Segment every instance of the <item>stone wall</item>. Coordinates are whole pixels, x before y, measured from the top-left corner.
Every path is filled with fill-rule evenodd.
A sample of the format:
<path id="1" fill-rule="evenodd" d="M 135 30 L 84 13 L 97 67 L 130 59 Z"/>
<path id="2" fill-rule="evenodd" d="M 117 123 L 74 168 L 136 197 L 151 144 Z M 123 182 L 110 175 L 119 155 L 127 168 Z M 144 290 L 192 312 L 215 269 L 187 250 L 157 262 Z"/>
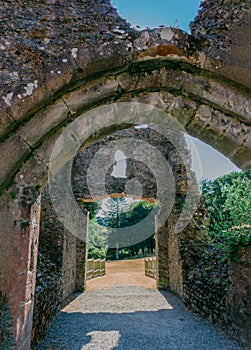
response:
<path id="1" fill-rule="evenodd" d="M 76 267 L 76 238 L 67 231 L 58 219 L 54 211 L 51 200 L 46 188 L 42 196 L 41 218 L 40 223 L 39 252 L 36 279 L 36 284 L 34 308 L 33 318 L 32 341 L 32 347 L 34 350 L 41 339 L 42 339 L 55 317 L 62 307 L 66 299 L 75 289 Z"/>
<path id="2" fill-rule="evenodd" d="M 62 282 L 61 280 L 62 288 L 62 296 L 64 301 L 75 289 L 76 279 L 76 264 L 77 260 L 76 255 L 76 248 L 77 240 L 75 236 L 74 236 L 66 230 L 64 230 L 64 242 L 63 249 L 62 272 Z M 83 255 L 85 258 L 85 254 L 83 251 Z"/>
<path id="3" fill-rule="evenodd" d="M 206 231 L 200 236 L 201 240 L 194 240 L 193 238 L 196 228 L 191 226 L 182 233 L 181 244 L 181 252 L 183 268 L 183 276 L 184 280 L 183 289 L 183 299 L 186 306 L 200 316 L 206 319 L 220 328 L 246 349 L 250 350 L 251 324 L 251 310 L 250 306 L 251 298 L 251 279 L 250 275 L 251 259 L 251 250 L 244 252 L 239 263 L 232 263 L 227 260 L 222 251 L 210 245 L 207 241 Z"/>
<path id="4" fill-rule="evenodd" d="M 6 233 L 5 237 L 0 235 L 0 264 L 1 268 L 0 279 L 0 289 L 3 295 L 6 295 L 11 315 L 13 320 L 18 320 L 17 324 L 13 323 L 12 329 L 15 341 L 18 349 L 23 350 L 28 348 L 30 341 L 30 334 L 32 326 L 32 317 L 35 287 L 38 239 L 39 231 L 40 205 L 40 197 L 38 191 L 33 187 L 26 186 L 22 187 L 16 185 L 12 192 L 2 196 L 0 204 L 1 207 L 0 212 L 0 230 L 3 229 Z M 3 284 L 3 272 L 6 277 Z"/>
<path id="5" fill-rule="evenodd" d="M 251 16 L 249 0 L 209 0 L 201 3 L 200 9 L 193 22 L 190 23 L 191 32 L 195 38 L 205 39 L 204 53 L 206 60 L 205 65 L 208 69 L 213 70 L 245 85 L 250 87 L 249 71 L 251 67 L 250 63 L 251 47 L 249 43 L 251 39 L 250 32 L 250 20 Z"/>
<path id="6" fill-rule="evenodd" d="M 75 287 L 76 291 L 84 291 L 86 286 L 86 268 L 87 250 L 87 246 L 86 242 L 81 240 L 77 239 L 76 248 L 76 278 Z"/>
<path id="7" fill-rule="evenodd" d="M 36 281 L 36 285 L 34 305 L 33 322 L 32 334 L 31 339 L 31 348 L 36 349 L 38 344 L 43 338 L 45 334 L 49 328 L 54 319 L 62 307 L 63 301 L 62 282 L 62 274 L 58 270 L 57 266 L 48 259 L 45 255 L 40 253 L 38 257 L 38 263 Z"/>
<path id="8" fill-rule="evenodd" d="M 242 252 L 242 257 L 238 263 L 229 262 L 229 279 L 231 283 L 226 299 L 227 309 L 227 332 L 236 339 L 238 339 L 245 349 L 250 350 L 251 348 L 251 273 L 250 275 L 251 267 L 251 249 L 247 249 Z"/>
<path id="9" fill-rule="evenodd" d="M 7 298 L 0 292 L 0 349 L 5 350 L 13 350 L 15 342 L 14 339 L 12 332 L 13 322 L 7 302 Z"/>
<path id="10" fill-rule="evenodd" d="M 184 301 L 187 306 L 196 313 L 214 323 L 224 328 L 225 328 L 226 298 L 230 283 L 228 273 L 228 264 L 225 258 L 222 262 L 223 254 L 213 247 L 208 247 L 202 252 L 201 252 L 197 262 L 194 262 L 194 266 L 187 272 L 187 276 L 184 280 Z"/>
<path id="11" fill-rule="evenodd" d="M 168 269 L 164 269 L 164 265 L 159 266 L 161 276 L 166 278 L 157 282 L 159 288 L 169 288 L 180 296 L 188 308 L 196 314 L 212 323 L 226 333 L 246 350 L 251 350 L 251 249 L 243 249 L 240 261 L 234 263 L 228 260 L 223 251 L 210 244 L 210 239 L 207 232 L 207 226 L 208 218 L 203 203 L 201 203 L 189 225 L 178 235 L 173 235 L 172 226 L 170 219 L 168 223 L 160 229 L 157 238 L 161 235 L 166 236 L 165 230 L 170 232 L 168 233 L 169 241 L 168 250 L 164 250 L 161 254 L 165 254 L 165 263 Z"/>

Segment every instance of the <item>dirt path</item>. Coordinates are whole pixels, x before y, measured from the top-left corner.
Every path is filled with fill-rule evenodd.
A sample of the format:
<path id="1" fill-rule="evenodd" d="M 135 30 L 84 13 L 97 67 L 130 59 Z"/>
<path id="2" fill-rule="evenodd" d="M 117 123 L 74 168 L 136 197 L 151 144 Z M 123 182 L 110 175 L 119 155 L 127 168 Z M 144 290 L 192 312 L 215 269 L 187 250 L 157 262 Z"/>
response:
<path id="1" fill-rule="evenodd" d="M 126 260 L 107 262 L 106 265 L 106 276 L 98 277 L 87 281 L 87 290 L 100 290 L 108 287 L 117 286 L 135 286 L 156 289 L 156 281 L 144 275 L 144 259 L 138 259 L 136 260 Z"/>

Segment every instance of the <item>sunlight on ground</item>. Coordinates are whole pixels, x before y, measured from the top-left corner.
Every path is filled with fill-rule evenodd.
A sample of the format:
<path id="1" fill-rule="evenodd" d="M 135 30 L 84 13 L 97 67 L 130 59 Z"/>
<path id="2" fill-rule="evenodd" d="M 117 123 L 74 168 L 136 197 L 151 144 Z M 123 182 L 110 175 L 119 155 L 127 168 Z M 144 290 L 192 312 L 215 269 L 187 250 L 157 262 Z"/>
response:
<path id="1" fill-rule="evenodd" d="M 156 289 L 156 280 L 152 278 L 145 276 L 144 258 L 142 259 L 120 260 L 116 261 L 106 262 L 106 272 L 105 276 L 93 278 L 94 279 L 87 280 L 87 290 L 99 290 L 115 286 L 134 286 L 143 287 L 151 289 Z"/>
<path id="2" fill-rule="evenodd" d="M 118 346 L 119 342 L 119 340 L 121 336 L 119 331 L 110 331 L 106 332 L 98 331 L 88 332 L 87 336 L 91 337 L 91 339 L 90 343 L 86 344 L 81 350 L 92 350 L 98 348 L 101 343 L 103 344 L 105 350 L 111 350 Z"/>
<path id="3" fill-rule="evenodd" d="M 111 314 L 134 314 L 138 312 L 149 312 L 149 301 L 153 296 L 156 300 L 153 306 L 151 304 L 151 311 L 154 312 L 166 310 L 172 310 L 175 308 L 173 304 L 172 298 L 167 297 L 164 293 L 155 289 L 151 289 L 143 287 L 133 286 L 113 286 L 107 287 L 101 290 L 89 290 L 81 294 L 61 310 L 62 314 L 72 314 L 76 313 L 85 314 L 96 314 L 101 313 L 108 316 Z M 79 310 L 79 305 L 81 305 L 81 313 Z M 96 302 L 92 301 L 95 296 Z M 137 304 L 134 303 L 137 298 Z"/>

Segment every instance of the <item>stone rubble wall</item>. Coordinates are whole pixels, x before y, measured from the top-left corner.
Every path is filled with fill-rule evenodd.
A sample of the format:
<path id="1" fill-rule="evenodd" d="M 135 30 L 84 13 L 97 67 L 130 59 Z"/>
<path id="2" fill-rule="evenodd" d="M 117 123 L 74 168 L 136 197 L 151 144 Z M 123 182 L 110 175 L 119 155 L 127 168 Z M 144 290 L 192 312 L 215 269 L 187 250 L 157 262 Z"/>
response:
<path id="1" fill-rule="evenodd" d="M 80 1 L 76 0 L 66 1 L 50 1 L 18 0 L 14 2 L 4 1 L 0 3 L 0 22 L 3 29 L 0 41 L 0 54 L 1 70 L 0 89 L 2 96 L 6 97 L 7 106 L 13 102 L 15 98 L 20 100 L 29 96 L 39 87 L 43 86 L 51 78 L 56 79 L 70 67 L 76 66 L 76 59 L 79 48 L 86 48 L 101 43 L 107 43 L 117 40 L 121 37 L 120 30 L 124 32 L 129 30 L 129 24 L 119 16 L 108 0 L 90 0 Z"/>
<path id="2" fill-rule="evenodd" d="M 62 307 L 63 302 L 62 279 L 62 274 L 57 270 L 57 266 L 53 263 L 44 255 L 40 253 L 38 259 L 37 275 L 34 305 L 33 320 L 33 325 L 31 339 L 31 345 L 32 349 L 36 349 L 39 343 L 43 338 L 46 333 L 57 315 Z"/>
<path id="3" fill-rule="evenodd" d="M 233 339 L 239 343 L 245 350 L 250 350 L 251 328 L 251 279 L 250 275 L 251 261 L 251 250 L 245 252 L 239 263 L 231 263 L 224 257 L 223 252 L 207 244 L 206 236 L 199 242 L 192 239 L 185 240 L 190 236 L 194 234 L 194 229 L 190 228 L 190 233 L 189 229 L 182 233 L 181 246 L 181 253 L 183 265 L 183 275 L 184 279 L 183 290 L 183 299 L 186 306 L 195 313 L 211 322 L 228 334 Z"/>
<path id="4" fill-rule="evenodd" d="M 229 274 L 229 279 L 231 283 L 226 300 L 227 308 L 227 330 L 228 334 L 233 336 L 236 339 L 238 339 L 245 349 L 250 350 L 251 348 L 251 273 L 250 275 L 251 267 L 251 249 L 247 249 L 242 252 L 242 257 L 238 263 L 230 263 Z"/>
<path id="5" fill-rule="evenodd" d="M 214 248 L 209 246 L 203 253 L 196 264 L 189 272 L 186 279 L 184 281 L 184 301 L 187 306 L 196 313 L 210 321 L 226 328 L 225 324 L 226 302 L 227 293 L 230 285 L 228 271 L 228 265 L 227 261 L 221 261 L 222 257 L 222 253 Z"/>
<path id="6" fill-rule="evenodd" d="M 14 348 L 14 344 L 15 342 L 12 333 L 13 321 L 8 306 L 7 299 L 0 291 L 0 349 L 5 350 L 13 350 Z"/>
<path id="7" fill-rule="evenodd" d="M 46 189 L 42 196 L 39 245 L 39 253 L 37 266 L 36 283 L 34 307 L 32 337 L 31 343 L 34 350 L 43 337 L 63 305 L 68 296 L 75 290 L 76 264 L 76 238 L 67 231 L 60 222 L 57 217 L 52 206 L 51 200 Z"/>
<path id="8" fill-rule="evenodd" d="M 250 29 L 251 11 L 250 0 L 208 0 L 201 3 L 198 14 L 190 25 L 192 35 L 196 38 L 204 39 L 203 55 L 208 59 L 204 67 L 213 70 L 247 86 L 250 88 L 250 83 L 249 74 L 251 67 L 250 61 L 251 49 L 251 33 Z"/>

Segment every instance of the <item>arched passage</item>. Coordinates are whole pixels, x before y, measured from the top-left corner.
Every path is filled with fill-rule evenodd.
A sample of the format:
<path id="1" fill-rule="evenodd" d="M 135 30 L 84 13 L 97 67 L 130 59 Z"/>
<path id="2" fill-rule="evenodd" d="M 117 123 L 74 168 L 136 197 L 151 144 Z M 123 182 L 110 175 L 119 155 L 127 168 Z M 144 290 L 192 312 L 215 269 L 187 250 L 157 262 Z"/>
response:
<path id="1" fill-rule="evenodd" d="M 69 52 L 62 53 L 67 57 L 55 54 L 56 45 L 47 57 L 41 52 L 33 52 L 28 45 L 24 51 L 25 55 L 20 62 L 29 63 L 22 68 L 23 82 L 16 83 L 15 73 L 7 75 L 13 85 L 13 90 L 3 87 L 1 135 L 0 149 L 2 158 L 1 177 L 1 284 L 3 292 L 7 293 L 9 303 L 15 322 L 15 330 L 19 349 L 29 348 L 29 335 L 31 330 L 34 287 L 36 264 L 36 249 L 38 233 L 39 209 L 38 193 L 47 181 L 48 164 L 54 143 L 63 129 L 84 112 L 99 106 L 115 102 L 133 101 L 153 105 L 165 111 L 178 121 L 188 132 L 211 145 L 223 153 L 242 169 L 250 169 L 250 122 L 248 82 L 237 75 L 238 67 L 234 67 L 235 75 L 227 72 L 228 66 L 223 64 L 220 68 L 221 76 L 217 72 L 217 61 L 205 59 L 208 52 L 202 45 L 202 40 L 198 42 L 180 30 L 174 29 L 168 30 L 168 36 L 160 29 L 138 33 L 130 29 L 127 24 L 121 22 L 132 38 L 120 40 L 113 34 L 113 42 L 95 43 L 94 47 L 74 41 L 75 47 L 69 46 Z M 31 67 L 29 62 L 35 62 L 41 67 L 37 70 Z M 114 128 L 123 128 L 129 125 L 114 125 Z M 35 40 L 40 39 L 36 32 L 32 32 Z M 34 73 L 30 82 L 30 71 Z M 246 72 L 246 66 L 239 71 Z M 225 77 L 233 77 L 235 82 Z M 18 53 L 13 53 L 14 60 Z M 28 35 L 25 29 L 24 37 Z"/>
<path id="2" fill-rule="evenodd" d="M 180 124 L 184 126 L 189 133 L 196 136 L 220 150 L 241 168 L 248 168 L 250 164 L 250 150 L 249 146 L 250 128 L 245 120 L 246 116 L 244 106 L 248 104 L 247 94 L 241 89 L 235 89 L 226 83 L 220 83 L 218 78 L 214 80 L 202 71 L 197 69 L 186 63 L 158 59 L 135 64 L 116 75 L 114 72 L 109 75 L 94 80 L 70 93 L 64 95 L 52 105 L 46 107 L 20 128 L 1 145 L 8 155 L 5 162 L 6 166 L 3 170 L 3 188 L 11 184 L 10 180 L 14 177 L 15 185 L 10 187 L 2 198 L 4 230 L 2 237 L 5 243 L 1 246 L 5 249 L 1 255 L 4 261 L 13 260 L 13 256 L 18 258 L 17 265 L 20 258 L 13 252 L 3 247 L 14 245 L 10 242 L 16 239 L 16 231 L 11 239 L 9 232 L 13 231 L 13 210 L 17 210 L 14 218 L 20 218 L 20 200 L 19 195 L 23 196 L 19 189 L 24 188 L 25 192 L 28 185 L 33 188 L 42 186 L 46 182 L 48 161 L 55 141 L 65 125 L 73 119 L 77 120 L 78 116 L 84 111 L 98 105 L 115 101 L 129 101 L 153 104 L 177 119 Z M 12 288 L 12 280 L 16 278 L 15 264 L 7 266 L 3 263 L 5 280 L 3 285 L 7 286 L 6 292 Z M 22 220 L 29 222 L 30 218 L 29 206 L 26 213 L 21 214 Z M 24 228 L 22 223 L 17 220 L 19 231 L 22 237 Z M 28 239 L 26 243 L 28 252 L 34 244 Z M 14 306 L 15 302 L 13 299 L 14 314 L 21 313 Z M 118 123 L 118 128 L 123 128 L 127 125 Z M 100 130 L 101 135 L 108 133 L 109 129 L 104 131 Z M 5 229 L 9 227 L 7 240 Z M 13 157 L 8 156 L 14 150 Z M 27 299 L 27 287 L 24 287 Z M 21 284 L 27 285 L 25 279 Z M 31 227 L 27 225 L 26 230 Z M 24 267 L 24 271 L 28 268 Z"/>
<path id="3" fill-rule="evenodd" d="M 110 75 L 105 71 L 104 76 L 90 81 L 72 92 L 63 95 L 52 104 L 48 105 L 32 116 L 32 118 L 20 126 L 14 123 L 9 126 L 16 129 L 2 135 L 1 151 L 6 165 L 2 170 L 1 179 L 2 188 L 6 187 L 13 176 L 21 169 L 23 162 L 27 160 L 32 156 L 36 157 L 40 150 L 46 151 L 64 127 L 84 112 L 100 105 L 114 102 L 135 101 L 153 105 L 160 108 L 168 113 L 178 121 L 188 132 L 209 144 L 220 151 L 228 157 L 238 166 L 244 169 L 250 166 L 249 140 L 250 136 L 249 118 L 247 114 L 249 106 L 249 100 L 247 92 L 240 87 L 233 87 L 230 81 L 221 82 L 221 78 L 185 62 L 167 59 L 163 60 L 155 59 L 126 66 L 121 74 L 111 70 Z M 40 174 L 34 182 L 38 184 L 43 182 L 41 174 Z M 11 149 L 13 154 L 9 156 Z M 48 146 L 45 150 L 43 146 Z"/>
<path id="4" fill-rule="evenodd" d="M 4 262 L 16 257 L 19 265 L 20 258 L 12 251 L 4 248 L 13 245 L 11 242 L 16 240 L 18 228 L 22 238 L 25 221 L 30 222 L 30 209 L 26 206 L 26 213 L 20 214 L 20 202 L 23 198 L 22 187 L 25 192 L 27 187 L 38 188 L 46 182 L 48 161 L 55 141 L 62 130 L 72 119 L 76 120 L 85 111 L 101 104 L 124 101 L 143 102 L 147 104 L 153 104 L 177 119 L 180 124 L 191 134 L 210 144 L 221 151 L 232 160 L 235 164 L 244 169 L 250 167 L 250 150 L 249 146 L 250 130 L 245 112 L 248 104 L 248 98 L 246 92 L 241 88 L 233 87 L 228 81 L 221 82 L 219 78 L 180 60 L 161 60 L 157 59 L 132 64 L 121 72 L 111 71 L 109 75 L 106 71 L 104 77 L 96 78 L 73 91 L 63 95 L 52 104 L 44 108 L 13 133 L 1 144 L 5 161 L 5 167 L 2 171 L 2 188 L 10 187 L 3 196 L 2 211 L 4 225 L 2 239 L 4 240 L 2 258 Z M 11 266 L 3 263 L 4 271 L 4 284 L 7 292 L 12 289 L 12 282 L 16 277 L 15 263 Z M 33 244 L 28 239 L 26 243 L 28 257 Z M 14 314 L 18 315 L 20 311 L 14 307 L 16 294 L 13 301 Z M 27 300 L 31 300 L 27 291 L 27 287 L 24 287 Z M 14 219 L 18 223 L 13 232 L 13 223 Z M 118 120 L 118 128 L 124 128 L 125 124 L 120 125 Z M 100 131 L 101 135 L 109 132 L 109 130 Z M 14 179 L 16 185 L 9 187 Z M 9 227 L 7 239 L 5 229 Z M 26 279 L 21 284 L 27 285 Z M 24 228 L 29 231 L 30 225 Z M 13 211 L 17 212 L 13 218 Z M 26 264 L 23 270 L 27 269 Z"/>

